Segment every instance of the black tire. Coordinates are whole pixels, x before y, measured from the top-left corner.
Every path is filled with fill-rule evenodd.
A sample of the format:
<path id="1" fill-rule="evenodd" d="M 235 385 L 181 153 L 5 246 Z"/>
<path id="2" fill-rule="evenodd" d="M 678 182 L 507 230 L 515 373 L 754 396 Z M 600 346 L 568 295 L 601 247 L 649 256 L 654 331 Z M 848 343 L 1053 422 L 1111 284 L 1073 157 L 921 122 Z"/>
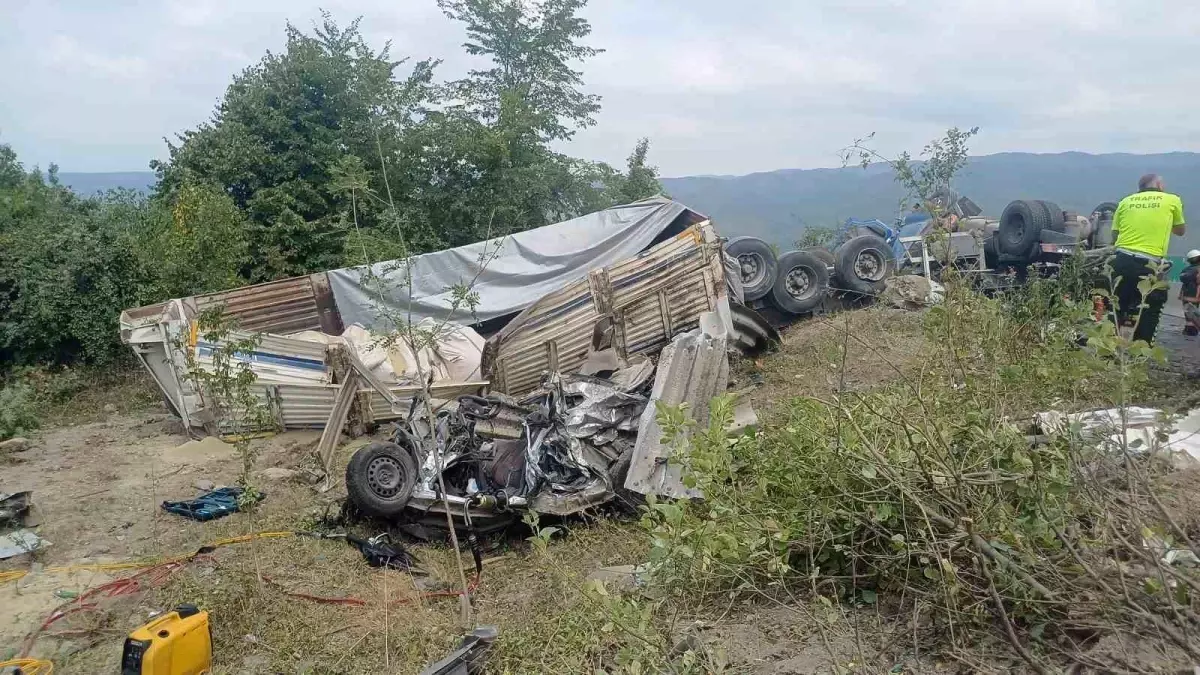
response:
<path id="1" fill-rule="evenodd" d="M 1111 219 L 1118 207 L 1118 204 L 1113 202 L 1105 202 L 1096 206 L 1093 210 L 1090 217 L 1093 222 L 1097 220 L 1106 218 Z"/>
<path id="2" fill-rule="evenodd" d="M 997 232 L 999 252 L 1006 256 L 1015 257 L 1025 260 L 1038 240 L 1042 229 L 1047 228 L 1049 224 L 1049 214 L 1042 204 L 1034 201 L 1018 200 L 1010 203 L 1003 211 Z"/>
<path id="3" fill-rule="evenodd" d="M 996 270 L 999 266 L 1000 253 L 998 232 L 993 232 L 986 240 L 984 244 L 984 255 L 986 268 L 990 270 Z"/>
<path id="4" fill-rule="evenodd" d="M 357 450 L 348 463 L 345 477 L 348 496 L 358 509 L 366 515 L 382 518 L 395 518 L 401 514 L 409 500 L 418 476 L 418 465 L 411 452 L 397 444 L 389 442 L 375 442 Z"/>
<path id="5" fill-rule="evenodd" d="M 1114 243 L 1112 239 L 1112 223 L 1119 204 L 1112 202 L 1105 202 L 1096 206 L 1091 213 L 1089 218 L 1093 226 L 1092 234 L 1088 242 L 1089 248 L 1097 248 L 1110 246 Z"/>
<path id="6" fill-rule="evenodd" d="M 737 260 L 742 276 L 743 294 L 746 301 L 759 300 L 770 292 L 776 278 L 778 262 L 774 250 L 763 240 L 753 237 L 736 237 L 729 240 L 725 248 L 726 252 Z"/>
<path id="7" fill-rule="evenodd" d="M 778 272 L 769 297 L 774 305 L 782 311 L 793 314 L 803 314 L 811 312 L 820 306 L 827 293 L 829 286 L 829 272 L 824 262 L 808 251 L 792 251 L 780 257 L 778 261 Z"/>
<path id="8" fill-rule="evenodd" d="M 876 296 L 883 292 L 887 278 L 894 273 L 896 264 L 895 255 L 887 241 L 875 235 L 862 235 L 846 241 L 834 251 L 836 280 L 839 288 L 864 296 Z"/>
<path id="9" fill-rule="evenodd" d="M 836 264 L 836 260 L 832 252 L 825 248 L 819 247 L 811 247 L 803 250 L 813 255 L 824 262 L 825 262 L 828 267 L 834 267 Z"/>
<path id="10" fill-rule="evenodd" d="M 1057 203 L 1042 200 L 1037 201 L 1045 213 L 1048 219 L 1048 225 L 1044 228 L 1056 231 L 1062 231 L 1065 223 L 1065 213 Z"/>

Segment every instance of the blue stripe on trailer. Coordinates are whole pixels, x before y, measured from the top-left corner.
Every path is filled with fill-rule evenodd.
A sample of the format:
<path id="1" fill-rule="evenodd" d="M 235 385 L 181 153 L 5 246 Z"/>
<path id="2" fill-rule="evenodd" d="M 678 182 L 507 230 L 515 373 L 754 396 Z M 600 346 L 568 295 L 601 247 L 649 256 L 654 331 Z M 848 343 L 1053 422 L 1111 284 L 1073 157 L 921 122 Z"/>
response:
<path id="1" fill-rule="evenodd" d="M 324 361 L 292 356 L 255 351 L 248 353 L 244 352 L 235 352 L 233 356 L 236 361 L 289 367 L 324 372 L 326 368 Z M 209 357 L 213 355 L 214 345 L 198 342 L 197 347 L 199 355 Z"/>

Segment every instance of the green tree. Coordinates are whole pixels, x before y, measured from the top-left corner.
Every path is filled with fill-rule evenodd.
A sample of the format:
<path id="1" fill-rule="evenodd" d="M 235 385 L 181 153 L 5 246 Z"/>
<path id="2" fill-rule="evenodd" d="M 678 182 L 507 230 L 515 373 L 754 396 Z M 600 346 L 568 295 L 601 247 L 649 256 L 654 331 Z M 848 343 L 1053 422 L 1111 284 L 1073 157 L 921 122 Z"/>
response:
<path id="1" fill-rule="evenodd" d="M 251 260 L 242 273 L 254 281 L 312 272 L 341 265 L 346 231 L 338 224 L 348 205 L 332 184 L 332 169 L 346 154 L 358 157 L 371 172 L 374 192 L 383 193 L 378 157 L 393 149 L 402 130 L 412 125 L 431 98 L 432 61 L 419 62 L 405 79 L 398 78 L 397 69 L 405 62 L 391 59 L 388 46 L 376 52 L 362 38 L 356 21 L 340 28 L 328 15 L 311 36 L 289 24 L 284 52 L 270 54 L 235 78 L 210 121 L 180 135 L 177 144 L 169 143 L 169 160 L 151 165 L 159 173 L 158 195 L 172 197 L 189 180 L 220 186 L 247 215 L 250 223 Z M 370 223 L 378 216 L 379 207 L 364 202 L 360 215 Z"/>
<path id="2" fill-rule="evenodd" d="M 177 297 L 232 288 L 241 284 L 240 272 L 248 261 L 247 227 L 243 215 L 228 195 L 210 186 L 185 183 L 176 193 L 170 213 L 170 222 L 159 230 L 154 253 L 158 267 L 154 297 Z"/>
<path id="3" fill-rule="evenodd" d="M 492 68 L 471 71 L 467 77 L 448 86 L 464 107 L 485 123 L 496 123 L 505 129 L 527 128 L 542 142 L 571 139 L 576 129 L 595 125 L 594 114 L 600 110 L 599 96 L 583 93 L 581 73 L 572 67 L 572 63 L 582 61 L 602 52 L 579 42 L 591 33 L 591 25 L 577 14 L 586 4 L 586 0 L 544 0 L 534 3 L 517 0 L 439 0 L 439 5 L 448 16 L 465 24 L 469 40 L 464 46 L 468 54 L 490 58 Z"/>
<path id="4" fill-rule="evenodd" d="M 662 186 L 658 179 L 658 168 L 647 163 L 647 156 L 650 142 L 648 138 L 641 138 L 636 144 L 634 149 L 627 160 L 627 169 L 625 175 L 615 175 L 610 182 L 614 184 L 613 195 L 613 201 L 618 204 L 629 203 L 657 195 L 663 192 Z"/>

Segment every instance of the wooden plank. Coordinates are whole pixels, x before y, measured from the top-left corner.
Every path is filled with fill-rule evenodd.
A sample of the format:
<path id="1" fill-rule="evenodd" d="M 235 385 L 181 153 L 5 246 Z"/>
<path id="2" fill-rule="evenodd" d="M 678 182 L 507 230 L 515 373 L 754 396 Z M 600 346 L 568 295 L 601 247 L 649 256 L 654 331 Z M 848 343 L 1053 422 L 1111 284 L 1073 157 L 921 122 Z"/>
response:
<path id="1" fill-rule="evenodd" d="M 351 407 L 357 395 L 361 382 L 359 373 L 355 370 L 351 370 L 341 384 L 341 388 L 336 396 L 333 409 L 323 431 L 316 450 L 321 465 L 326 474 L 325 489 L 330 487 L 333 454 L 337 447 L 341 432 L 346 422 Z"/>

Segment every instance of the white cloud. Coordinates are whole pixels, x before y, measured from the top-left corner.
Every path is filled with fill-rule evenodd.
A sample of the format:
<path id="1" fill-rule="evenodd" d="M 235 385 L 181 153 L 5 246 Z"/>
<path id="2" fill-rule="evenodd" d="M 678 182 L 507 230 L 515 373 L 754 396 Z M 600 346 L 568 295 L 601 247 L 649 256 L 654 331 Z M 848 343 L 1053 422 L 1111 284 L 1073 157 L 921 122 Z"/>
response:
<path id="1" fill-rule="evenodd" d="M 80 73 L 90 73 L 100 78 L 106 78 L 117 81 L 132 80 L 146 76 L 149 71 L 149 62 L 143 57 L 106 54 L 99 50 L 87 48 L 74 38 L 63 34 L 51 36 L 46 49 L 49 65 L 60 71 Z"/>
<path id="2" fill-rule="evenodd" d="M 1135 151 L 1200 150 L 1200 124 L 1192 113 L 1200 102 L 1200 72 L 1193 69 L 1195 36 L 1200 30 L 1200 5 L 1187 0 L 1135 3 L 1118 0 L 809 0 L 800 4 L 765 0 L 594 0 L 585 12 L 595 29 L 589 43 L 607 50 L 583 67 L 590 90 L 605 97 L 597 127 L 580 132 L 567 151 L 620 164 L 640 135 L 652 137 L 652 158 L 667 174 L 724 173 L 837 164 L 837 149 L 872 130 L 884 151 L 918 148 L 950 125 L 983 127 L 975 151 Z M 22 67 L 1 69 L 0 141 L 12 143 L 29 164 L 56 161 L 67 170 L 137 169 L 166 152 L 160 139 L 205 121 L 233 75 L 282 44 L 287 21 L 308 29 L 324 6 L 342 23 L 362 14 L 364 34 L 377 46 L 391 39 L 394 57 L 443 57 L 446 78 L 462 73 L 472 61 L 461 53 L 462 28 L 442 15 L 433 0 L 161 0 L 144 3 L 92 3 L 85 0 L 18 1 L 0 6 L 0 23 L 21 27 L 0 44 L 0 61 Z"/>

